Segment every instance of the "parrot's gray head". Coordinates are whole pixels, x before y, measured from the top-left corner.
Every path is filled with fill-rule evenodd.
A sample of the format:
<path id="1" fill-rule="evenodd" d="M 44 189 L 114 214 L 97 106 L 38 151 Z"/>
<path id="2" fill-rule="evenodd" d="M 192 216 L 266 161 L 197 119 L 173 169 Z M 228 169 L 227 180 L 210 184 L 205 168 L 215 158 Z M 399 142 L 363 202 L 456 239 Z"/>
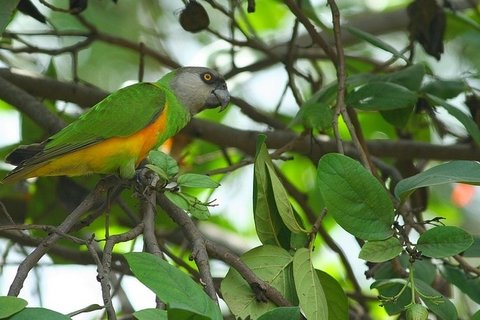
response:
<path id="1" fill-rule="evenodd" d="M 171 87 L 179 101 L 191 111 L 189 112 L 193 115 L 207 108 L 213 108 L 221 106 L 221 110 L 225 109 L 230 99 L 230 97 L 225 80 L 221 75 L 212 69 L 201 67 L 183 67 L 176 70 L 170 83 Z"/>

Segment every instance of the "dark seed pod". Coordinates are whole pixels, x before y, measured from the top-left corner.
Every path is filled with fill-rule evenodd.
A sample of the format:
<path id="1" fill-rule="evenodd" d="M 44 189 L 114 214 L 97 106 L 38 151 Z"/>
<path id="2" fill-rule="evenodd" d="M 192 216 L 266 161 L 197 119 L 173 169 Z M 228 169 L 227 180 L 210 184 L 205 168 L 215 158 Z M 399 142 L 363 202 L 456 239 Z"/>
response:
<path id="1" fill-rule="evenodd" d="M 181 12 L 179 20 L 181 25 L 184 30 L 194 33 L 201 31 L 207 28 L 209 24 L 209 17 L 207 12 L 203 6 L 199 3 L 194 0 L 191 0 L 186 6 L 184 10 Z"/>

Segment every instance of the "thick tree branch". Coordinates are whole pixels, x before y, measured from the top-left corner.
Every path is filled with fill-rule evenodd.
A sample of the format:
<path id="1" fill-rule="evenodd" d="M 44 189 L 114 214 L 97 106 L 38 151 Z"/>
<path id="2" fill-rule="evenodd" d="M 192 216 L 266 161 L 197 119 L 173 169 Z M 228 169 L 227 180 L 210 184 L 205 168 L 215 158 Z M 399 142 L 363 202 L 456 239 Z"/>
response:
<path id="1" fill-rule="evenodd" d="M 469 143 L 442 145 L 433 144 L 408 140 L 371 140 L 366 142 L 368 150 L 373 156 L 397 159 L 459 160 L 480 160 L 480 149 Z M 33 77 L 10 71 L 6 69 L 0 69 L 0 77 L 7 78 L 30 93 L 49 99 L 58 99 L 85 105 L 96 103 L 106 95 L 104 91 L 74 83 L 66 83 L 50 79 L 44 82 L 44 77 Z M 198 137 L 226 148 L 231 147 L 237 148 L 251 155 L 254 155 L 256 137 L 263 132 L 241 130 L 210 122 L 204 120 L 194 119 L 183 132 L 194 137 Z M 318 161 L 323 154 L 336 151 L 335 141 L 320 139 L 320 144 L 315 144 L 307 137 L 298 142 L 294 147 L 293 151 L 309 156 L 314 162 Z M 270 132 L 265 132 L 268 138 L 267 143 L 271 148 L 279 148 L 296 139 L 298 134 L 288 131 L 277 130 Z M 25 109 L 27 115 L 35 111 L 39 103 L 33 97 L 18 99 L 14 105 L 21 111 Z M 35 115 L 35 122 L 47 130 L 51 128 L 49 119 L 43 119 L 43 111 Z M 346 154 L 355 155 L 355 150 L 350 143 L 344 142 Z M 10 94 L 0 86 L 0 98 Z M 33 108 L 29 103 L 32 99 L 36 101 Z M 54 90 L 60 86 L 62 90 Z M 64 92 L 71 92 L 66 96 Z M 29 95 L 23 92 L 22 96 Z"/>

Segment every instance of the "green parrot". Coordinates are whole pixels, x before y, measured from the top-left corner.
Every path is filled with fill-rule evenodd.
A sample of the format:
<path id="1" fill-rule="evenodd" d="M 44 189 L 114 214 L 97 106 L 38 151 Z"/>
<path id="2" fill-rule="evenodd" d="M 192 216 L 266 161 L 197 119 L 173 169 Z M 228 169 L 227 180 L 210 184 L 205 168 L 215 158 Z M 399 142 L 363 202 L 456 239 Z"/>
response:
<path id="1" fill-rule="evenodd" d="M 134 178 L 136 168 L 151 150 L 158 147 L 187 125 L 193 115 L 204 109 L 221 106 L 222 111 L 229 102 L 230 96 L 224 78 L 215 71 L 201 67 L 183 67 L 170 72 L 154 83 L 138 83 L 121 89 L 111 94 L 69 125 L 43 142 L 19 147 L 6 157 L 6 162 L 18 166 L 3 178 L 2 182 L 9 183 L 32 177 L 65 175 L 70 176 L 86 175 L 91 173 L 116 174 L 123 178 Z"/>

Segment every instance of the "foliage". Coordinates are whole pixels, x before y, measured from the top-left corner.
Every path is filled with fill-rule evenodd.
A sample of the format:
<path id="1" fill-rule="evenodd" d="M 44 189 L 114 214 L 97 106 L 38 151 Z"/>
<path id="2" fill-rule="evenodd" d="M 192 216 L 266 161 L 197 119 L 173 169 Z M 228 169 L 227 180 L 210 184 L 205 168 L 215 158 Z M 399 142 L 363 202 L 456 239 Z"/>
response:
<path id="1" fill-rule="evenodd" d="M 480 110 L 478 57 L 480 24 L 478 2 L 450 1 L 452 7 L 443 7 L 435 1 L 386 1 L 386 9 L 368 7 L 372 2 L 344 1 L 166 1 L 8 1 L 0 9 L 0 62 L 0 129 L 7 126 L 7 116 L 20 113 L 18 130 L 23 144 L 40 142 L 114 91 L 133 81 L 154 81 L 169 69 L 194 64 L 216 67 L 225 77 L 232 95 L 231 108 L 221 113 L 208 109 L 160 150 L 152 150 L 132 181 L 120 181 L 114 177 L 42 177 L 13 185 L 0 185 L 0 229 L 3 268 L 22 260 L 14 277 L 2 272 L 0 295 L 0 319 L 114 319 L 122 317 L 141 319 L 345 319 L 349 318 L 480 319 L 480 270 L 475 261 L 480 255 L 478 212 Z M 90 305 L 66 314 L 61 302 L 37 306 L 33 298 L 18 298 L 27 275 L 45 276 L 36 263 L 48 253 L 53 265 L 88 265 L 97 272 L 98 292 Z M 125 277 L 156 298 L 150 301 L 125 286 Z M 18 141 L 2 141 L 1 158 L 18 145 Z M 76 300 L 80 293 L 71 287 L 68 300 Z M 43 295 L 52 294 L 46 284 L 39 283 Z M 227 306 L 221 309 L 217 303 L 220 298 Z"/>

